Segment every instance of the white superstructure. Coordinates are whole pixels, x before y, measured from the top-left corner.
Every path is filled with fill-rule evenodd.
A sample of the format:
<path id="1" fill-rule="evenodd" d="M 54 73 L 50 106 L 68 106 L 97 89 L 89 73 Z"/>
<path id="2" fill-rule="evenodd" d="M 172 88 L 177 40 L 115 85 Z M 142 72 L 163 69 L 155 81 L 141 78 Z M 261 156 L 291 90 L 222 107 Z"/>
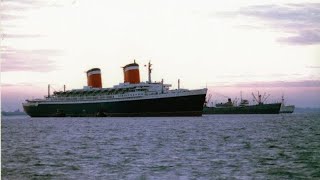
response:
<path id="1" fill-rule="evenodd" d="M 23 105 L 48 104 L 58 104 L 81 103 L 104 102 L 113 102 L 133 100 L 153 99 L 174 97 L 206 94 L 207 90 L 206 88 L 202 89 L 189 90 L 187 89 L 178 89 L 170 90 L 171 84 L 141 82 L 137 84 L 123 83 L 116 85 L 112 88 L 89 88 L 86 86 L 82 89 L 74 89 L 69 91 L 65 91 L 55 92 L 51 95 L 42 99 L 37 99 L 29 100 Z"/>
<path id="2" fill-rule="evenodd" d="M 293 105 L 285 105 L 284 98 L 284 96 L 282 96 L 282 97 L 281 105 L 279 113 L 293 113 L 295 108 L 295 106 Z"/>

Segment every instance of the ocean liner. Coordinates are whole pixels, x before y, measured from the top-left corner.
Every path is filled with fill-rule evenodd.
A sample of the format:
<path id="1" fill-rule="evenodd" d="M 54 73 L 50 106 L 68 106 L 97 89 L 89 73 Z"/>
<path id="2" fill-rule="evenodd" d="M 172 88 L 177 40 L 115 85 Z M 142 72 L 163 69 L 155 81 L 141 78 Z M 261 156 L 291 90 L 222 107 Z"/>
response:
<path id="1" fill-rule="evenodd" d="M 219 103 L 215 104 L 215 108 L 214 106 L 208 106 L 208 102 L 211 100 L 206 101 L 206 103 L 203 110 L 203 114 L 279 114 L 281 103 L 274 103 L 266 104 L 264 103 L 266 100 L 268 96 L 266 98 L 265 94 L 262 98 L 262 96 L 258 91 L 258 95 L 257 97 L 252 93 L 254 99 L 257 103 L 253 105 L 250 105 L 248 100 L 244 99 L 241 98 L 239 105 L 234 101 L 232 101 L 230 97 L 226 103 Z"/>
<path id="2" fill-rule="evenodd" d="M 135 62 L 123 67 L 124 78 L 124 82 L 109 88 L 102 88 L 101 71 L 99 68 L 94 68 L 87 71 L 87 85 L 80 89 L 67 90 L 50 93 L 50 85 L 48 85 L 48 95 L 41 99 L 33 99 L 27 100 L 23 105 L 24 111 L 31 117 L 102 117 L 115 116 L 123 117 L 140 116 L 201 116 L 207 90 L 206 88 L 193 90 L 184 89 L 180 88 L 180 80 L 178 80 L 178 89 L 170 89 L 171 85 L 160 82 L 151 82 L 151 62 L 148 63 L 148 82 L 140 82 L 139 65 Z"/>

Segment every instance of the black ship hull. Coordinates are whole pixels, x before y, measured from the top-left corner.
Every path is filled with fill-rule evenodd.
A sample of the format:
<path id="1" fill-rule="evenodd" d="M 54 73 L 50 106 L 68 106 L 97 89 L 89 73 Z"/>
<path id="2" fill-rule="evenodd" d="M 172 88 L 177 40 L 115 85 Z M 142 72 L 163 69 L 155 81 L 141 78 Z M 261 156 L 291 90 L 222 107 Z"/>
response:
<path id="1" fill-rule="evenodd" d="M 206 94 L 201 94 L 199 95 L 195 95 L 181 96 L 160 98 L 133 100 L 118 101 L 108 102 L 99 102 L 71 103 L 40 103 L 33 106 L 23 105 L 24 110 L 29 116 L 34 117 L 123 117 L 146 116 L 201 116 L 205 99 Z"/>
<path id="2" fill-rule="evenodd" d="M 264 104 L 245 106 L 227 107 L 204 107 L 203 112 L 203 114 L 279 114 L 281 103 L 274 103 L 272 104 Z"/>

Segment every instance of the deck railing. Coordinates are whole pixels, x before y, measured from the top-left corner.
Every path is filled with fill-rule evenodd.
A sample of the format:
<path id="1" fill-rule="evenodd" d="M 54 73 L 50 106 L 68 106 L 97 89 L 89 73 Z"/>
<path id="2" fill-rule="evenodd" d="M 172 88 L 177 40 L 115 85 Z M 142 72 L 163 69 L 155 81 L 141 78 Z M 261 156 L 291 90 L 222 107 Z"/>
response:
<path id="1" fill-rule="evenodd" d="M 38 102 L 56 102 L 75 101 L 81 101 L 100 100 L 109 100 L 116 99 L 114 100 L 129 99 L 138 99 L 148 97 L 146 98 L 166 97 L 171 97 L 187 95 L 191 95 L 198 94 L 204 92 L 204 89 L 200 89 L 196 90 L 176 91 L 169 91 L 165 93 L 158 92 L 140 93 L 129 94 L 109 95 L 105 95 L 87 96 L 83 96 L 63 97 L 48 97 L 48 98 L 37 101 Z"/>

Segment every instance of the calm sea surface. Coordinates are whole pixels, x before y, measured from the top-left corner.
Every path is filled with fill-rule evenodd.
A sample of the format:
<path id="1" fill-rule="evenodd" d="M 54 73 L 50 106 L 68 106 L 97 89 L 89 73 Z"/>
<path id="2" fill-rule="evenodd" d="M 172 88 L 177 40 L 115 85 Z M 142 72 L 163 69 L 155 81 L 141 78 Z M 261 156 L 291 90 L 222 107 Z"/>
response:
<path id="1" fill-rule="evenodd" d="M 287 114 L 285 115 L 211 115 L 200 117 L 146 118 L 30 118 L 25 116 L 7 117 L 2 117 L 1 128 L 1 179 L 142 179 L 320 179 L 320 114 Z"/>

